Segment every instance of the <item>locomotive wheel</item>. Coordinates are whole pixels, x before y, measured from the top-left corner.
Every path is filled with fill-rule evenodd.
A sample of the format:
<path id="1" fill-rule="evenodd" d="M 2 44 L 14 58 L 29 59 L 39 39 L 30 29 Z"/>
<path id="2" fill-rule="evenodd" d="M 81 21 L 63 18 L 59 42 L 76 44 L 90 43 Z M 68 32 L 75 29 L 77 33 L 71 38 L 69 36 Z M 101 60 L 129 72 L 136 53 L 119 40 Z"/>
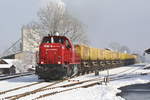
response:
<path id="1" fill-rule="evenodd" d="M 71 77 L 72 73 L 72 68 L 69 66 L 68 65 L 66 71 L 67 73 L 66 72 L 67 77 Z"/>

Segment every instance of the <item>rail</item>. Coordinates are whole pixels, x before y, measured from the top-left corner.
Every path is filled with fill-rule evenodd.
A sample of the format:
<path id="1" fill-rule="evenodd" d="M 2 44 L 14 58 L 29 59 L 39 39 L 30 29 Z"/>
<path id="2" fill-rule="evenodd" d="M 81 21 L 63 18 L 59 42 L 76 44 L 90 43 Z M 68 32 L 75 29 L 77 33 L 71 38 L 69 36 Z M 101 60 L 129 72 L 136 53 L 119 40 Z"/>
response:
<path id="1" fill-rule="evenodd" d="M 5 75 L 7 76 L 3 75 L 5 76 L 0 76 L 0 81 L 10 79 L 19 77 L 24 76 L 33 75 L 35 73 L 33 72 L 26 72 L 24 73 L 19 73 L 12 75 Z"/>

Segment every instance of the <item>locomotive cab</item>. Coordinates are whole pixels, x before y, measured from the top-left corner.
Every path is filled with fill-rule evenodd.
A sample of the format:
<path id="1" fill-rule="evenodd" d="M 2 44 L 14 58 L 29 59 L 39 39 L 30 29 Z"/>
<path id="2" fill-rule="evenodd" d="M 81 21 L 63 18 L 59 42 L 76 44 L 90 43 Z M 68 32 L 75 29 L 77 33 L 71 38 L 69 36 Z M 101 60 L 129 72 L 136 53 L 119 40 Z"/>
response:
<path id="1" fill-rule="evenodd" d="M 66 37 L 62 36 L 50 36 L 48 37 L 44 37 L 42 42 L 40 46 L 39 55 L 40 53 L 39 57 L 40 55 L 40 62 L 38 63 L 43 64 L 68 64 L 73 62 L 72 58 L 73 54 L 73 51 L 74 49 L 71 43 Z"/>

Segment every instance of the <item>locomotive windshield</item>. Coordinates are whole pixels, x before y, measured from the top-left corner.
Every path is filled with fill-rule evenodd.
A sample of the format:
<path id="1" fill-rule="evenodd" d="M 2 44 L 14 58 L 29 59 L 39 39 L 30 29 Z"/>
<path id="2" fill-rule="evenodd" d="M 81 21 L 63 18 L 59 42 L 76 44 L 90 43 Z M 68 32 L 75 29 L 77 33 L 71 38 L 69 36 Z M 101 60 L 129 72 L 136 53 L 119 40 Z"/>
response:
<path id="1" fill-rule="evenodd" d="M 43 43 L 62 43 L 63 45 L 64 39 L 65 38 L 59 37 L 45 37 L 42 42 Z"/>

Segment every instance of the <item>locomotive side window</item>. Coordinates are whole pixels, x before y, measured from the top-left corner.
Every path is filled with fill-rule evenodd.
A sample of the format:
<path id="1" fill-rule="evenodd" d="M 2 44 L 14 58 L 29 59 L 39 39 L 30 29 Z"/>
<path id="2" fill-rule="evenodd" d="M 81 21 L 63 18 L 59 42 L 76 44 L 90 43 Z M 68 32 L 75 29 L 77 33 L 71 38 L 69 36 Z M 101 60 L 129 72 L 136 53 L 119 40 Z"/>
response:
<path id="1" fill-rule="evenodd" d="M 68 40 L 67 41 L 66 39 L 65 44 L 67 48 L 71 48 L 71 46 Z"/>

